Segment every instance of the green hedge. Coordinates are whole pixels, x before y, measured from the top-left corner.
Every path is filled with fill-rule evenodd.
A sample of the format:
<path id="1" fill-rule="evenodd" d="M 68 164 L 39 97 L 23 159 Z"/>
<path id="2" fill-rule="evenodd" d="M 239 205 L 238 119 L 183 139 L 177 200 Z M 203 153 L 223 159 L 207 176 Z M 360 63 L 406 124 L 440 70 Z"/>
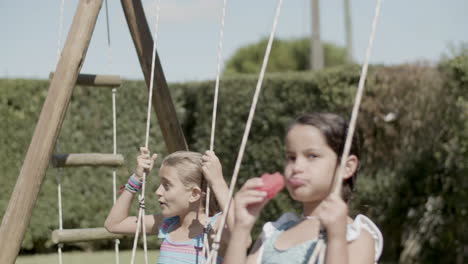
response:
<path id="1" fill-rule="evenodd" d="M 364 142 L 363 166 L 358 181 L 358 191 L 352 204 L 353 213 L 361 212 L 374 218 L 383 231 L 385 239 L 384 261 L 396 261 L 399 257 L 403 263 L 439 261 L 452 262 L 460 249 L 466 244 L 466 232 L 459 232 L 459 223 L 466 213 L 463 200 L 466 196 L 466 181 L 462 180 L 466 172 L 467 148 L 466 117 L 466 79 L 467 69 L 459 65 L 468 61 L 464 58 L 441 65 L 439 69 L 424 65 L 408 65 L 392 67 L 371 67 L 358 123 Z M 358 66 L 344 66 L 315 74 L 297 73 L 267 76 L 260 100 L 240 173 L 239 186 L 249 177 L 257 176 L 266 171 L 281 171 L 283 164 L 283 148 L 284 128 L 288 121 L 298 113 L 312 111 L 333 111 L 349 115 L 353 102 L 360 71 Z M 241 76 L 223 81 L 221 86 L 216 149 L 223 162 L 226 176 L 231 176 L 256 82 L 256 76 Z M 175 87 L 187 90 L 186 109 L 193 109 L 193 114 L 186 121 L 185 131 L 190 131 L 190 145 L 200 152 L 208 145 L 213 82 L 182 84 Z M 255 230 L 257 234 L 263 222 L 277 217 L 280 212 L 298 208 L 284 192 L 265 209 Z M 396 120 L 385 119 L 390 114 L 395 114 Z"/>
<path id="2" fill-rule="evenodd" d="M 467 173 L 468 125 L 467 106 L 468 58 L 462 57 L 440 63 L 438 67 L 423 65 L 407 65 L 391 67 L 371 66 L 358 122 L 364 141 L 365 154 L 362 159 L 363 166 L 358 181 L 358 190 L 351 206 L 353 214 L 359 212 L 368 215 L 378 223 L 384 233 L 385 243 L 384 261 L 406 263 L 422 262 L 427 263 L 453 262 L 460 248 L 467 243 L 467 230 L 462 224 L 466 218 L 466 182 L 463 178 Z M 299 113 L 311 111 L 334 111 L 349 116 L 359 78 L 359 66 L 343 66 L 316 73 L 269 74 L 265 79 L 239 177 L 238 187 L 247 179 L 265 172 L 282 171 L 284 160 L 283 148 L 284 128 L 288 121 Z M 0 186 L 0 212 L 3 213 L 26 152 L 48 85 L 47 81 L 0 80 L 0 116 L 5 128 L 0 131 L 2 146 L 0 153 L 4 184 Z M 111 91 L 82 87 L 75 90 L 60 137 L 60 149 L 64 152 L 112 152 Z M 112 202 L 111 171 L 107 169 L 64 169 L 63 189 L 64 223 L 65 228 L 76 227 L 101 226 Z M 228 181 L 232 173 L 256 83 L 258 77 L 241 75 L 227 78 L 221 82 L 215 145 L 215 149 L 223 164 L 224 173 Z M 144 144 L 147 90 L 142 82 L 128 81 L 118 90 L 118 116 L 119 150 L 125 155 L 126 164 L 118 170 L 119 185 L 123 183 L 135 166 L 134 161 L 138 146 Z M 190 148 L 196 151 L 205 151 L 209 145 L 214 82 L 171 84 L 173 96 Z M 52 250 L 49 231 L 57 227 L 56 169 L 49 168 L 23 246 L 23 250 L 42 251 Z M 286 192 L 282 192 L 263 212 L 255 233 L 264 221 L 274 219 L 283 211 L 299 209 L 297 204 L 291 201 Z M 150 147 L 165 156 L 164 146 L 156 121 L 153 117 Z M 155 176 L 147 193 L 151 202 L 157 181 Z M 101 241 L 90 246 L 97 248 L 109 245 Z M 158 211 L 154 203 L 149 202 L 149 211 Z M 386 119 L 390 112 L 396 116 L 395 120 Z M 157 247 L 156 238 L 152 237 L 151 246 Z M 123 246 L 130 244 L 130 240 L 123 240 Z"/>
<path id="3" fill-rule="evenodd" d="M 0 155 L 3 161 L 0 166 L 5 184 L 0 185 L 0 210 L 3 214 L 32 136 L 33 131 L 48 89 L 48 81 L 18 80 L 0 80 L 1 103 L 0 111 L 5 129 L 0 132 L 3 145 Z M 112 97 L 110 89 L 83 87 L 76 87 L 59 137 L 59 153 L 74 153 L 93 152 L 112 153 Z M 63 217 L 64 228 L 88 227 L 98 227 L 102 225 L 112 203 L 112 170 L 108 168 L 65 168 L 62 173 Z M 118 170 L 118 185 L 123 184 L 134 169 L 138 146 L 144 145 L 146 124 L 147 90 L 143 82 L 125 82 L 118 92 L 117 98 L 118 132 L 118 152 L 125 156 L 125 165 Z M 23 250 L 46 251 L 51 247 L 50 234 L 58 225 L 57 191 L 56 182 L 57 170 L 50 166 L 47 172 L 23 245 Z M 164 154 L 164 147 L 154 114 L 153 114 L 150 145 Z M 148 196 L 152 197 L 156 182 L 153 180 L 148 190 Z M 156 203 L 148 203 L 149 210 L 156 210 Z M 98 247 L 104 243 L 100 242 L 85 246 Z M 123 245 L 130 242 L 124 240 Z"/>

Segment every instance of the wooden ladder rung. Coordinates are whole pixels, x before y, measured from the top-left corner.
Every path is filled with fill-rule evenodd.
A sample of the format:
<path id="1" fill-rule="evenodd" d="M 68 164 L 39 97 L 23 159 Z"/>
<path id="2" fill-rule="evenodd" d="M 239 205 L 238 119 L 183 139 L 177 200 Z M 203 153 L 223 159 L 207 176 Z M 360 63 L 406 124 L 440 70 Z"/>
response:
<path id="1" fill-rule="evenodd" d="M 55 154 L 52 158 L 52 162 L 55 167 L 65 167 L 88 166 L 122 166 L 124 163 L 124 159 L 123 155 L 119 154 L 113 154 L 91 153 L 71 153 L 67 154 Z"/>
<path id="2" fill-rule="evenodd" d="M 81 229 L 72 229 L 54 230 L 52 233 L 52 240 L 54 244 L 63 243 L 71 243 L 92 241 L 101 240 L 115 239 L 119 239 L 123 237 L 123 235 L 110 233 L 104 228 L 85 228 Z"/>
<path id="3" fill-rule="evenodd" d="M 105 75 L 83 74 L 79 74 L 76 83 L 78 85 L 86 86 L 103 87 L 113 88 L 118 87 L 121 85 L 122 81 L 119 75 Z M 49 76 L 50 79 L 52 79 L 55 73 L 51 72 Z"/>

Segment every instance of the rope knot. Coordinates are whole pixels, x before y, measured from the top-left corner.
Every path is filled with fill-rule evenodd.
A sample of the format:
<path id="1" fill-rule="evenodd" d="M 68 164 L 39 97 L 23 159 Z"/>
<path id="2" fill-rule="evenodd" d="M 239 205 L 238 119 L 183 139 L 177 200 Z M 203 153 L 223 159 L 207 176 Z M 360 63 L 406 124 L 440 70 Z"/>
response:
<path id="1" fill-rule="evenodd" d="M 139 208 L 144 209 L 145 209 L 145 200 L 143 196 L 142 198 L 141 194 L 138 198 L 139 202 Z"/>
<path id="2" fill-rule="evenodd" d="M 324 227 L 322 225 L 320 228 L 318 239 L 321 240 L 326 240 L 326 231 Z"/>
<path id="3" fill-rule="evenodd" d="M 212 245 L 212 250 L 217 251 L 219 248 L 219 242 L 215 241 L 214 241 Z"/>

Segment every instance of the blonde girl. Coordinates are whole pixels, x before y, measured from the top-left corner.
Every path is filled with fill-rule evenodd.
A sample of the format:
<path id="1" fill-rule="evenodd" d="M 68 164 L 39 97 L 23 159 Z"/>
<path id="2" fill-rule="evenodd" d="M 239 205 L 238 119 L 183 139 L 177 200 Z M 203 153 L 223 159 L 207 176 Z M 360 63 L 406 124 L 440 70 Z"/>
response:
<path id="1" fill-rule="evenodd" d="M 202 252 L 204 232 L 208 232 L 208 238 L 217 231 L 221 212 L 215 213 L 217 209 L 216 201 L 224 209 L 224 196 L 228 191 L 227 185 L 223 178 L 221 165 L 214 152 L 208 151 L 204 154 L 186 151 L 180 151 L 169 155 L 163 161 L 159 171 L 160 184 L 155 192 L 160 206 L 160 213 L 145 216 L 145 223 L 147 234 L 152 235 L 157 234 L 162 241 L 158 263 L 202 263 L 204 259 Z M 158 155 L 151 155 L 148 149 L 142 147 L 137 158 L 137 167 L 135 172 L 130 178 L 119 198 L 111 210 L 105 222 L 105 227 L 109 232 L 124 234 L 134 234 L 137 227 L 137 216 L 129 216 L 130 208 L 136 194 L 141 189 L 143 173 L 149 174 Z M 216 199 L 211 202 L 211 216 L 206 215 L 204 207 L 206 183 L 210 185 Z M 221 254 L 225 249 L 225 243 L 221 243 Z M 228 222 L 228 226 L 234 222 L 232 217 Z M 222 256 L 216 262 L 222 263 Z"/>

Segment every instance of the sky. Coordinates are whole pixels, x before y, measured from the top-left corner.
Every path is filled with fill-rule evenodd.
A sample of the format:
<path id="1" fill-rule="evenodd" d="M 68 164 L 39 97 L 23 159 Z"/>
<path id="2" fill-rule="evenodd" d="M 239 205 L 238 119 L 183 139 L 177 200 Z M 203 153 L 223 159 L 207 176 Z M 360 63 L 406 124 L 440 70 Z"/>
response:
<path id="1" fill-rule="evenodd" d="M 391 65 L 424 61 L 436 63 L 444 53 L 448 53 L 450 46 L 468 42 L 468 0 L 384 0 L 370 63 Z M 57 63 L 57 50 L 62 48 L 77 7 L 78 0 L 65 0 L 62 31 L 60 27 L 61 0 L 18 0 L 14 1 L 0 0 L 0 78 L 19 78 L 46 79 Z M 215 79 L 223 0 L 161 0 L 157 48 L 166 77 L 169 82 L 179 82 Z M 126 79 L 144 79 L 120 3 L 116 0 L 108 0 L 111 44 L 108 48 L 105 9 L 103 4 L 81 73 L 116 74 Z M 277 0 L 227 0 L 223 53 L 223 64 L 241 46 L 256 42 L 270 34 Z M 289 39 L 309 36 L 311 31 L 310 0 L 284 0 L 278 26 L 277 38 Z M 353 56 L 360 64 L 364 60 L 376 4 L 376 0 L 351 0 L 353 43 Z M 341 45 L 345 44 L 343 0 L 321 0 L 320 5 L 321 36 L 324 41 Z M 142 0 L 150 27 L 154 29 L 155 20 L 156 0 Z"/>

